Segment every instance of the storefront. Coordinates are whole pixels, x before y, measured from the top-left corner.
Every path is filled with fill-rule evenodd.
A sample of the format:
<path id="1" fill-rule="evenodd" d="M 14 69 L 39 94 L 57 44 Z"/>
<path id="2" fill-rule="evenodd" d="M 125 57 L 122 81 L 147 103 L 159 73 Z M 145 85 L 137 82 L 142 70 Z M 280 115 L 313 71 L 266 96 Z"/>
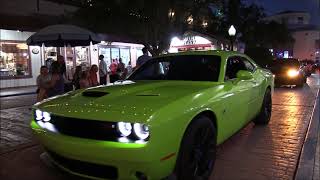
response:
<path id="1" fill-rule="evenodd" d="M 98 57 L 100 54 L 104 55 L 104 59 L 108 66 L 111 64 L 112 60 L 119 61 L 120 57 L 126 66 L 130 61 L 134 68 L 137 59 L 142 53 L 143 45 L 139 44 L 116 42 L 111 42 L 103 41 L 99 44 L 83 47 L 50 47 L 28 46 L 26 43 L 26 39 L 31 36 L 34 32 L 25 32 L 10 30 L 6 30 L 0 29 L 0 80 L 1 78 L 0 87 L 3 88 L 36 85 L 36 78 L 39 74 L 40 68 L 43 65 L 50 66 L 51 63 L 57 60 L 57 55 L 61 55 L 65 57 L 67 72 L 67 79 L 71 80 L 76 66 L 82 66 L 82 69 L 87 69 L 94 64 L 99 64 Z"/>
<path id="2" fill-rule="evenodd" d="M 230 41 L 220 37 L 215 37 L 203 35 L 203 34 L 192 31 L 188 31 L 185 33 L 180 37 L 173 37 L 171 40 L 169 51 L 171 53 L 186 51 L 197 51 L 216 50 L 229 50 L 230 48 Z M 244 50 L 244 44 L 237 42 L 238 43 L 234 43 L 234 50 L 237 51 L 243 52 Z"/>

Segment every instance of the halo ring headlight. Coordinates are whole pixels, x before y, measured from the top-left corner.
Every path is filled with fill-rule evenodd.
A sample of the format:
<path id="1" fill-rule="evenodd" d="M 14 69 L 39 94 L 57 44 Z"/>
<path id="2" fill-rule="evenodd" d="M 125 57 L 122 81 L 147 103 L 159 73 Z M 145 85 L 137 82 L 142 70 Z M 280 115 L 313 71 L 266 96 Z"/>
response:
<path id="1" fill-rule="evenodd" d="M 136 122 L 133 126 L 134 133 L 137 137 L 138 138 L 141 140 L 144 140 L 148 138 L 149 136 L 150 135 L 148 126 L 143 124 L 137 123 Z"/>
<path id="2" fill-rule="evenodd" d="M 36 120 L 42 120 L 43 118 L 43 112 L 42 111 L 37 109 L 36 111 L 35 109 L 35 114 Z"/>
<path id="3" fill-rule="evenodd" d="M 122 136 L 126 137 L 130 135 L 132 131 L 132 125 L 130 123 L 122 122 L 118 122 L 117 125 L 117 129 L 121 134 Z"/>
<path id="4" fill-rule="evenodd" d="M 44 122 L 49 122 L 51 119 L 50 113 L 47 112 L 44 112 L 42 113 L 43 119 Z"/>

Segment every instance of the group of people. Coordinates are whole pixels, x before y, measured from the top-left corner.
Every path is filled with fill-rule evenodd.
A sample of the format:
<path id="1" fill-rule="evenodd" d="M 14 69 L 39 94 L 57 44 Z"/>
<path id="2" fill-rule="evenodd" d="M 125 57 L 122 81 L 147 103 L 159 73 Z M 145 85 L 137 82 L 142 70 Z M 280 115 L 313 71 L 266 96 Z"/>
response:
<path id="1" fill-rule="evenodd" d="M 72 81 L 73 89 L 79 89 L 91 87 L 99 85 L 106 85 L 107 81 L 108 71 L 110 74 L 110 83 L 120 80 L 125 79 L 127 75 L 131 73 L 133 69 L 131 65 L 131 61 L 129 61 L 127 68 L 120 57 L 118 63 L 117 60 L 113 60 L 109 67 L 109 71 L 107 65 L 104 60 L 104 56 L 100 54 L 99 59 L 99 67 L 95 64 L 91 66 L 89 70 L 83 70 L 81 66 L 77 66 L 74 73 Z M 63 55 L 62 57 L 60 54 L 57 58 L 57 61 L 52 62 L 49 67 L 47 66 L 41 66 L 40 70 L 40 74 L 37 78 L 37 87 L 38 85 L 37 94 L 37 102 L 41 101 L 46 98 L 65 93 L 66 83 L 66 67 Z M 142 48 L 143 55 L 138 58 L 136 68 L 140 67 L 144 63 L 151 58 L 148 54 L 147 48 Z M 99 72 L 100 81 L 98 81 L 97 72 Z"/>
<path id="2" fill-rule="evenodd" d="M 77 66 L 75 72 L 73 76 L 73 84 L 75 88 L 75 89 L 79 89 L 91 87 L 99 85 L 98 78 L 97 79 L 98 66 L 94 64 L 94 65 L 91 66 L 89 70 L 82 70 L 82 66 Z"/>
<path id="3" fill-rule="evenodd" d="M 46 98 L 64 93 L 64 79 L 66 68 L 64 61 L 64 57 L 60 55 L 57 57 L 57 61 L 53 62 L 50 66 L 50 67 L 45 66 L 41 66 L 40 70 L 40 74 L 37 78 L 37 87 L 38 85 L 37 94 L 37 101 L 40 101 Z"/>
<path id="4" fill-rule="evenodd" d="M 129 61 L 127 67 L 125 65 L 122 60 L 122 58 L 119 58 L 119 60 L 115 59 L 112 60 L 112 62 L 109 67 L 109 72 L 110 83 L 112 83 L 116 81 L 125 79 L 127 76 L 127 75 L 131 73 L 132 71 L 131 61 Z M 108 72 L 107 65 L 104 60 L 104 56 L 100 54 L 99 58 L 100 62 L 99 64 L 99 68 L 100 84 L 106 84 Z"/>

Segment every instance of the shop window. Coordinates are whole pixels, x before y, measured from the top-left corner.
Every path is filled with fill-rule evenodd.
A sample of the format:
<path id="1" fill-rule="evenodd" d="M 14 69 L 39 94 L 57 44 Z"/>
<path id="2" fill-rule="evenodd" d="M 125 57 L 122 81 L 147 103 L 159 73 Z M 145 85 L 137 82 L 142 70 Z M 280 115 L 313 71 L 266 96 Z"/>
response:
<path id="1" fill-rule="evenodd" d="M 304 22 L 304 18 L 302 17 L 298 17 L 298 24 L 303 24 Z"/>
<path id="2" fill-rule="evenodd" d="M 26 43 L 24 42 L 4 41 L 0 41 L 0 77 L 5 79 L 8 78 L 31 77 L 31 63 L 30 58 L 29 49 Z"/>
<path id="3" fill-rule="evenodd" d="M 51 69 L 51 64 L 55 61 L 57 60 L 57 48 L 55 47 L 45 47 L 44 50 L 45 65 L 50 69 Z"/>
<path id="4" fill-rule="evenodd" d="M 120 56 L 120 52 L 119 48 L 111 48 L 111 57 L 112 61 L 115 60 L 116 60 L 117 63 L 118 61 Z"/>
<path id="5" fill-rule="evenodd" d="M 137 51 L 137 58 L 136 56 L 137 59 L 141 56 L 143 55 L 142 49 L 137 49 L 136 53 Z"/>
<path id="6" fill-rule="evenodd" d="M 126 48 L 121 48 L 120 51 L 120 56 L 124 64 L 127 66 L 130 60 L 130 49 Z"/>
<path id="7" fill-rule="evenodd" d="M 109 67 L 111 63 L 111 59 L 110 48 L 102 47 L 100 47 L 99 50 L 99 55 L 103 55 L 104 57 L 104 61 L 106 62 L 107 66 L 108 67 Z"/>
<path id="8" fill-rule="evenodd" d="M 85 70 L 85 69 L 90 67 L 89 52 L 89 48 L 87 47 L 75 47 L 76 64 L 76 66 L 82 66 L 82 69 Z"/>

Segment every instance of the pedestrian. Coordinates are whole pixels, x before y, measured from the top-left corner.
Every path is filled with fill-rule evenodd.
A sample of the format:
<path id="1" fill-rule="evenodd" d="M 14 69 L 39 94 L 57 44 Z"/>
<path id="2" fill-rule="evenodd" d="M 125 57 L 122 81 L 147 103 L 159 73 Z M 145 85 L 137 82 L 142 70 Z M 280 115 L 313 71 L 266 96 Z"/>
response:
<path id="1" fill-rule="evenodd" d="M 118 64 L 117 71 L 119 78 L 120 79 L 124 79 L 125 77 L 125 65 L 122 61 L 122 58 L 119 58 L 119 63 Z"/>
<path id="2" fill-rule="evenodd" d="M 104 62 L 104 57 L 105 56 L 101 55 L 99 57 L 100 62 L 99 63 L 99 71 L 100 81 L 100 85 L 106 85 L 107 83 L 107 65 L 105 61 Z"/>
<path id="3" fill-rule="evenodd" d="M 37 80 L 37 102 L 39 102 L 46 98 L 47 98 L 47 90 L 49 87 L 51 78 L 49 74 L 49 70 L 48 70 L 47 66 L 41 66 L 40 71 L 40 75 L 38 75 Z"/>
<path id="4" fill-rule="evenodd" d="M 73 76 L 73 80 L 72 80 L 73 82 L 74 87 L 75 85 L 75 89 L 80 89 L 80 83 L 79 83 L 82 71 L 82 66 L 76 66 L 76 68 L 75 72 Z"/>
<path id="5" fill-rule="evenodd" d="M 118 76 L 119 76 L 118 71 L 119 73 L 117 62 L 116 64 L 116 59 L 113 59 L 111 65 L 109 66 L 110 72 L 110 82 L 112 83 L 118 80 L 119 79 Z"/>
<path id="6" fill-rule="evenodd" d="M 57 63 L 53 63 L 51 69 L 52 70 L 51 75 L 51 80 L 49 84 L 48 95 L 48 97 L 50 97 L 62 94 L 64 93 L 64 78 L 61 72 L 59 65 Z"/>
<path id="7" fill-rule="evenodd" d="M 64 76 L 66 76 L 66 65 L 64 59 L 65 58 L 61 55 L 58 55 L 57 57 L 57 61 L 52 62 L 51 66 L 51 70 L 52 72 L 52 68 L 57 68 L 60 74 Z M 53 67 L 54 66 L 56 67 Z"/>
<path id="8" fill-rule="evenodd" d="M 91 88 L 93 86 L 98 86 L 99 84 L 98 80 L 97 79 L 98 66 L 94 64 L 95 65 L 92 65 L 89 71 L 89 76 L 90 82 L 91 84 L 90 83 Z"/>
<path id="9" fill-rule="evenodd" d="M 129 60 L 128 65 L 126 68 L 127 75 L 131 74 L 133 70 L 131 63 L 131 60 L 130 62 Z"/>
<path id="10" fill-rule="evenodd" d="M 145 46 L 142 50 L 143 54 L 142 56 L 138 57 L 136 67 L 134 68 L 138 68 L 148 61 L 150 58 L 151 60 L 151 56 L 148 55 L 148 51 L 146 47 Z"/>
<path id="11" fill-rule="evenodd" d="M 123 75 L 124 78 L 121 79 L 125 79 L 127 76 L 131 74 L 133 69 L 131 65 L 131 61 L 129 61 L 127 67 L 126 67 L 124 72 Z"/>
<path id="12" fill-rule="evenodd" d="M 83 71 L 81 75 L 80 82 L 79 80 L 80 88 L 80 89 L 87 88 L 91 87 L 91 84 L 89 75 L 89 71 L 87 70 L 85 71 Z"/>

